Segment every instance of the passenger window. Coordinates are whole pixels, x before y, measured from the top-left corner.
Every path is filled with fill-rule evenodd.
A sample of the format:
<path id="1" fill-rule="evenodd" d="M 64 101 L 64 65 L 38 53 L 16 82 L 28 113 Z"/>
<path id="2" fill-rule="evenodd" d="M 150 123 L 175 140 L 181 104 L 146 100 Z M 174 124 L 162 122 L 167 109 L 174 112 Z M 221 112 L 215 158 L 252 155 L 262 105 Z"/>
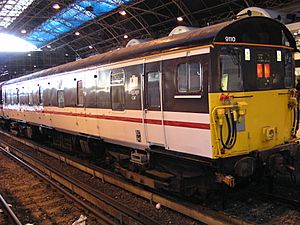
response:
<path id="1" fill-rule="evenodd" d="M 15 103 L 18 104 L 19 104 L 20 100 L 19 89 L 17 89 L 16 95 L 16 99 Z"/>
<path id="2" fill-rule="evenodd" d="M 125 80 L 125 74 L 123 69 L 116 69 L 111 72 L 111 94 L 112 110 L 119 111 L 124 111 L 125 109 L 125 86 L 124 88 Z"/>
<path id="3" fill-rule="evenodd" d="M 5 90 L 4 95 L 4 103 L 7 104 L 8 103 L 7 96 L 7 92 Z"/>
<path id="4" fill-rule="evenodd" d="M 77 106 L 83 106 L 84 102 L 84 97 L 83 88 L 83 84 L 82 80 L 78 80 L 80 81 L 77 81 Z"/>
<path id="5" fill-rule="evenodd" d="M 9 93 L 9 104 L 12 105 L 13 105 L 13 93 L 12 88 Z"/>
<path id="6" fill-rule="evenodd" d="M 147 108 L 160 108 L 160 72 L 151 72 L 147 73 L 147 93 L 146 98 L 147 104 Z"/>
<path id="7" fill-rule="evenodd" d="M 28 97 L 29 105 L 31 105 L 32 107 L 33 103 L 33 95 L 32 91 L 28 93 Z"/>
<path id="8" fill-rule="evenodd" d="M 177 72 L 178 92 L 181 93 L 193 93 L 202 91 L 203 87 L 203 72 L 202 65 L 199 63 L 182 63 L 184 64 L 179 64 L 177 67 Z"/>
<path id="9" fill-rule="evenodd" d="M 57 99 L 58 107 L 63 108 L 64 106 L 64 91 L 62 90 L 58 90 L 57 93 Z"/>
<path id="10" fill-rule="evenodd" d="M 38 104 L 41 105 L 42 103 L 41 89 L 41 86 L 39 86 L 38 89 Z"/>
<path id="11" fill-rule="evenodd" d="M 41 95 L 40 90 L 40 86 L 38 85 L 33 91 L 32 89 L 33 94 L 32 95 L 33 101 L 33 105 L 40 105 L 41 102 L 39 101 L 41 101 L 40 96 L 41 98 L 40 93 Z"/>

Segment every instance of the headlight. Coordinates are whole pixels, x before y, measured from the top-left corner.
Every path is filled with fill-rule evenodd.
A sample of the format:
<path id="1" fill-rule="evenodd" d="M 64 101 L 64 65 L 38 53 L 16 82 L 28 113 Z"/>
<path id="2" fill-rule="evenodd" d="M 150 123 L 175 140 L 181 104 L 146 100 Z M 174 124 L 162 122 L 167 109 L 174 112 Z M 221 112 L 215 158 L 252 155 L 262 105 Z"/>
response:
<path id="1" fill-rule="evenodd" d="M 276 134 L 275 132 L 275 128 L 273 127 L 264 127 L 263 130 L 263 137 L 264 141 L 269 141 L 274 139 Z"/>

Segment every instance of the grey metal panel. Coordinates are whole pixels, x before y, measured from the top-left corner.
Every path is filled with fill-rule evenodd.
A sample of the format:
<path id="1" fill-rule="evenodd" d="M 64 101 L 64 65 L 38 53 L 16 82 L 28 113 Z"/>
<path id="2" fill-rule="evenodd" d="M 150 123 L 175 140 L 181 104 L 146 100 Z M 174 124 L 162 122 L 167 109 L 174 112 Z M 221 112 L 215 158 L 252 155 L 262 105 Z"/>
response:
<path id="1" fill-rule="evenodd" d="M 71 76 L 66 75 L 64 76 L 63 77 L 63 81 L 64 91 L 65 103 L 64 101 L 65 107 L 72 107 L 76 106 L 77 85 L 77 81 Z"/>
<path id="2" fill-rule="evenodd" d="M 46 81 L 44 86 L 43 87 L 43 92 L 42 94 L 43 98 L 43 102 L 44 106 L 48 106 L 51 105 L 51 90 L 50 85 L 48 81 Z"/>
<path id="3" fill-rule="evenodd" d="M 90 73 L 92 74 L 85 75 L 84 90 L 86 94 L 85 97 L 84 102 L 84 106 L 88 108 L 96 108 L 97 106 L 97 99 L 96 90 L 97 82 L 97 78 L 94 73 Z"/>
<path id="4" fill-rule="evenodd" d="M 65 98 L 65 107 L 74 107 L 76 104 L 76 88 L 64 88 Z"/>
<path id="5" fill-rule="evenodd" d="M 97 107 L 99 108 L 103 108 L 107 109 L 111 108 L 111 104 L 110 85 L 110 70 L 106 70 L 102 71 L 99 71 L 98 75 L 97 88 Z"/>
<path id="6" fill-rule="evenodd" d="M 57 98 L 57 92 L 59 88 L 58 89 L 59 85 L 58 84 L 55 80 L 51 80 L 50 85 L 50 105 L 52 106 L 56 106 L 58 105 Z"/>
<path id="7" fill-rule="evenodd" d="M 20 97 L 20 104 L 23 105 L 28 105 L 29 101 L 28 103 L 29 98 L 28 97 L 28 93 L 24 91 L 24 87 L 21 87 L 19 97 L 20 95 L 19 99 Z"/>

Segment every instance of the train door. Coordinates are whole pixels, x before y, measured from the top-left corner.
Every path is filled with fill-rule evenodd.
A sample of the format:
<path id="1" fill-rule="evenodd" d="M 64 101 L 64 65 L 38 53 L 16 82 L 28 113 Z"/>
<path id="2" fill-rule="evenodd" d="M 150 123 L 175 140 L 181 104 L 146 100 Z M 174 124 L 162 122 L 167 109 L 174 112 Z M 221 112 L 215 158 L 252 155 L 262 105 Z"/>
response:
<path id="1" fill-rule="evenodd" d="M 154 62 L 145 64 L 144 73 L 144 113 L 143 111 L 145 131 L 146 140 L 150 145 L 154 145 L 166 147 L 166 144 L 164 127 L 163 118 L 163 112 L 162 101 L 163 103 L 162 94 L 162 79 L 161 66 L 161 62 Z"/>

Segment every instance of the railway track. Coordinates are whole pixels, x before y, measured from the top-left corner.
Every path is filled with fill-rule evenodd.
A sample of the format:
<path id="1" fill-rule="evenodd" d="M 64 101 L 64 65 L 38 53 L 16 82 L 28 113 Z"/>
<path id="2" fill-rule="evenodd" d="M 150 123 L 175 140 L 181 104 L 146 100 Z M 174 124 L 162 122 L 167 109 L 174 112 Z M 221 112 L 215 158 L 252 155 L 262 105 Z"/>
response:
<path id="1" fill-rule="evenodd" d="M 20 221 L 16 215 L 15 214 L 10 207 L 10 206 L 6 201 L 0 193 L 0 201 L 2 208 L 3 213 L 4 211 L 5 216 L 0 217 L 0 223 L 3 225 L 11 223 L 11 224 L 16 225 L 22 225 Z"/>
<path id="2" fill-rule="evenodd" d="M 126 206 L 119 203 L 113 199 L 94 189 L 86 185 L 80 181 L 67 176 L 62 172 L 51 167 L 23 152 L 13 147 L 14 146 L 6 146 L 6 150 L 9 147 L 9 155 L 24 166 L 29 169 L 52 185 L 56 187 L 66 195 L 88 210 L 95 214 L 100 221 L 101 224 L 121 224 L 136 225 L 140 224 L 151 225 L 156 225 L 157 223 L 151 219 L 146 216 L 139 213 L 131 209 Z M 82 200 L 74 198 L 74 194 L 72 194 L 61 187 L 54 183 L 51 179 L 56 181 L 63 186 L 82 198 Z M 42 174 L 38 171 L 32 167 L 33 166 L 49 176 L 49 178 Z M 86 204 L 83 199 L 87 200 L 89 203 L 93 204 L 93 206 Z"/>
<path id="3" fill-rule="evenodd" d="M 135 186 L 126 182 L 114 174 L 100 168 L 82 163 L 75 159 L 71 159 L 64 154 L 52 151 L 45 147 L 37 145 L 37 144 L 27 140 L 21 139 L 1 131 L 1 134 L 13 139 L 42 153 L 55 158 L 64 164 L 67 164 L 92 176 L 98 178 L 104 182 L 114 185 L 145 199 L 152 203 L 158 203 L 170 209 L 202 223 L 218 225 L 232 224 L 241 225 L 250 224 L 236 217 L 224 214 L 223 212 L 218 212 L 202 206 L 197 206 L 187 202 L 179 202 L 175 199 L 170 198 L 159 195 L 143 189 L 137 186 Z M 7 143 L 2 143 L 3 146 L 9 146 L 11 152 L 32 164 L 35 164 L 34 160 Z M 128 214 L 128 208 L 126 213 L 123 211 L 120 218 L 120 213 L 114 213 L 114 211 L 111 207 L 110 211 L 114 214 L 113 217 L 116 217 L 120 220 L 118 222 L 131 221 L 134 216 L 133 212 Z M 79 195 L 82 191 L 81 188 L 86 186 L 84 184 L 80 184 L 80 188 L 74 185 L 80 181 L 76 181 L 71 184 L 63 184 L 74 192 Z M 61 180 L 61 178 L 57 178 L 57 175 L 53 175 L 59 171 L 51 170 L 44 165 L 44 169 L 37 165 L 36 166 L 40 169 L 56 180 Z M 145 224 L 157 224 L 157 222 L 143 217 L 136 221 L 144 223 Z M 89 189 L 89 196 L 98 195 L 102 195 L 98 191 Z M 84 198 L 96 204 L 100 204 L 98 201 L 94 202 L 84 193 Z"/>
<path id="4" fill-rule="evenodd" d="M 288 205 L 297 208 L 295 209 L 299 209 L 300 207 L 300 201 L 295 199 L 292 199 L 281 196 L 277 194 L 270 193 L 264 192 L 249 192 L 253 194 L 253 195 L 257 195 L 260 198 L 266 199 L 266 200 L 275 202 L 279 202 L 283 204 L 287 204 Z"/>
<path id="5" fill-rule="evenodd" d="M 7 202 L 11 204 L 13 209 L 23 225 L 29 223 L 42 224 L 71 224 L 78 219 L 81 214 L 85 214 L 84 211 L 76 207 L 76 203 L 70 199 L 66 199 L 65 196 L 53 189 L 41 179 L 32 174 L 35 171 L 26 169 L 26 165 L 23 161 L 22 165 L 16 162 L 17 159 L 13 160 L 12 155 L 1 148 L 0 157 L 0 164 L 1 176 L 0 181 L 1 185 L 0 190 Z M 90 217 L 89 224 L 97 224 L 97 222 Z M 11 221 L 9 224 L 14 224 Z"/>

